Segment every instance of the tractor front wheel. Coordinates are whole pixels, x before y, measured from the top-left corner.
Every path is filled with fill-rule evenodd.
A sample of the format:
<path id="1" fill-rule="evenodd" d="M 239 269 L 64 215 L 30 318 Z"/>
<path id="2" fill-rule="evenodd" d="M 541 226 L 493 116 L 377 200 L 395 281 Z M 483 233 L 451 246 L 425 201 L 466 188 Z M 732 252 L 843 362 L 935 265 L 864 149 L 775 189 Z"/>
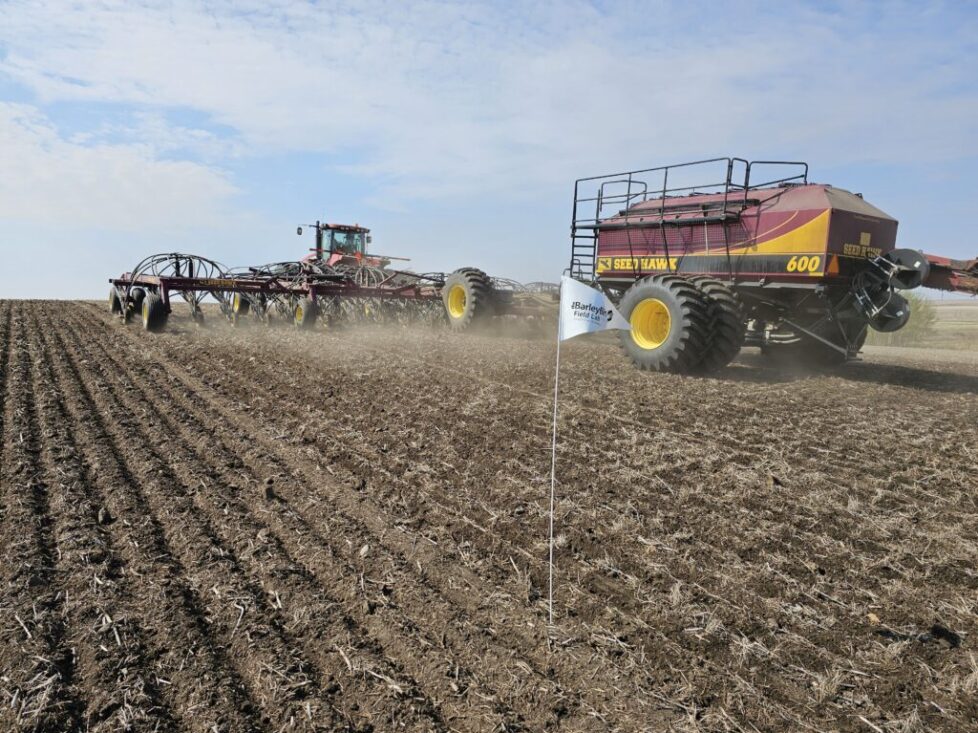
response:
<path id="1" fill-rule="evenodd" d="M 630 331 L 620 331 L 621 346 L 634 364 L 644 370 L 685 374 L 697 371 L 709 346 L 711 314 L 704 294 L 686 279 L 671 275 L 653 275 L 635 282 L 626 292 L 619 305 L 619 310 L 630 323 Z"/>
<path id="2" fill-rule="evenodd" d="M 492 317 L 494 311 L 492 283 L 486 272 L 473 268 L 464 268 L 451 273 L 446 279 L 441 294 L 450 326 L 454 331 L 462 331 L 485 322 Z"/>
<path id="3" fill-rule="evenodd" d="M 147 293 L 142 302 L 141 314 L 143 329 L 149 332 L 159 332 L 164 329 L 168 318 L 167 308 L 160 295 L 156 293 Z"/>

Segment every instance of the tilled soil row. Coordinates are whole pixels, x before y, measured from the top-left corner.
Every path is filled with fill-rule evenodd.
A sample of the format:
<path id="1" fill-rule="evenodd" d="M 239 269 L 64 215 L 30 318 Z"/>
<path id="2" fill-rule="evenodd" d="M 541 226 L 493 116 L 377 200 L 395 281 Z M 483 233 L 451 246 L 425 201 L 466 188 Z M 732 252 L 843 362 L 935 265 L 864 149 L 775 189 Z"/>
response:
<path id="1" fill-rule="evenodd" d="M 132 615 L 130 576 L 104 525 L 113 521 L 93 484 L 90 467 L 82 462 L 74 440 L 70 417 L 58 392 L 52 365 L 58 356 L 38 342 L 42 328 L 34 310 L 27 331 L 34 395 L 42 438 L 40 456 L 43 482 L 49 487 L 51 530 L 59 571 L 55 584 L 63 595 L 65 632 L 61 643 L 72 650 L 74 670 L 71 676 L 75 697 L 86 700 L 80 723 L 88 731 L 145 731 L 175 726 L 172 711 L 163 703 L 160 682 L 148 664 L 148 653 Z"/>
<path id="2" fill-rule="evenodd" d="M 195 729 L 257 730 L 262 728 L 255 701 L 251 697 L 220 636 L 214 633 L 208 600 L 215 598 L 210 588 L 200 593 L 171 548 L 159 518 L 146 499 L 141 484 L 124 456 L 128 440 L 121 440 L 107 428 L 118 416 L 102 411 L 103 404 L 97 396 L 99 389 L 82 379 L 80 370 L 84 368 L 66 354 L 63 342 L 45 334 L 46 346 L 62 357 L 51 360 L 57 387 L 72 423 L 73 436 L 85 463 L 90 467 L 93 484 L 87 487 L 98 499 L 108 518 L 107 533 L 131 579 L 133 624 L 143 638 L 146 647 L 155 651 L 151 663 L 158 683 L 171 703 L 171 709 L 188 718 L 187 728 Z"/>
<path id="3" fill-rule="evenodd" d="M 762 606 L 757 608 L 757 604 L 753 602 L 755 600 L 754 595 L 749 589 L 746 592 L 736 584 L 732 584 L 732 587 L 724 590 L 725 594 L 730 598 L 729 592 L 733 592 L 735 595 L 740 596 L 740 603 L 731 603 L 726 599 L 722 599 L 716 596 L 716 593 L 708 593 L 707 601 L 710 602 L 718 600 L 723 601 L 731 608 L 735 611 L 736 616 L 732 620 L 729 613 L 727 615 L 721 607 L 719 616 L 723 618 L 727 625 L 734 627 L 726 629 L 734 640 L 745 639 L 744 632 L 755 638 L 757 633 L 757 624 L 755 619 L 761 618 L 770 617 L 770 611 Z M 710 558 L 706 558 L 707 563 L 700 563 L 699 571 L 697 573 L 695 558 L 693 562 L 686 562 L 690 567 L 690 572 L 677 573 L 683 576 L 684 580 L 688 584 L 692 581 L 694 589 L 693 591 L 694 595 L 699 595 L 695 588 L 696 586 L 711 585 L 708 579 L 703 577 L 705 573 L 704 569 L 712 566 L 719 568 L 718 573 L 724 572 L 724 562 L 709 562 Z M 775 687 L 782 679 L 793 677 L 805 680 L 804 675 L 796 671 L 792 670 L 785 674 L 785 670 L 780 668 L 777 662 L 770 662 L 762 666 L 762 668 L 772 668 L 776 679 L 772 681 Z M 627 608 L 630 603 L 636 606 L 650 602 L 649 598 L 645 597 L 638 599 L 627 598 L 623 601 L 621 597 L 616 595 L 612 595 L 609 600 L 613 599 L 616 612 L 620 612 L 623 608 Z M 811 644 L 807 639 L 794 635 L 794 639 L 801 643 L 802 648 L 813 650 L 820 657 L 828 656 L 830 660 L 838 655 L 833 655 L 827 650 Z M 589 579 L 585 577 L 577 579 L 582 585 L 587 586 L 589 582 L 593 582 L 597 581 L 595 590 L 599 593 L 603 590 L 607 593 L 609 581 L 605 576 L 603 584 L 601 577 L 593 577 Z M 695 533 L 697 521 L 691 521 L 688 517 L 684 518 L 681 512 L 676 515 L 677 520 Z M 599 537 L 592 542 L 596 552 L 600 552 L 602 547 L 607 548 L 610 543 L 610 537 L 601 538 Z M 778 592 L 782 590 L 776 586 L 772 588 L 770 573 L 768 578 L 764 580 L 768 587 L 764 590 L 772 596 L 777 597 Z M 685 619 L 677 619 L 678 627 L 674 630 L 677 635 L 682 630 L 684 626 L 688 626 L 688 617 Z M 663 574 L 669 579 L 669 582 L 677 583 L 680 581 L 667 571 Z M 627 490 L 623 490 L 625 487 L 613 487 L 621 496 L 627 496 Z M 634 642 L 636 635 L 630 632 L 627 635 L 630 642 Z M 715 526 L 705 527 L 707 535 L 715 530 Z M 447 422 L 452 422 L 452 415 L 448 414 L 443 416 Z M 342 409 L 331 412 L 335 415 L 343 415 L 344 411 Z M 814 599 L 821 605 L 828 605 L 827 602 L 821 599 Z M 614 569 L 615 575 L 621 577 L 620 567 Z M 652 592 L 647 595 L 654 595 L 658 590 L 653 583 Z M 722 655 L 725 650 L 727 645 L 723 644 L 719 650 Z M 596 487 L 589 486 L 589 493 L 593 494 Z M 800 659 L 797 654 L 793 661 L 797 662 L 806 660 Z M 620 629 L 622 618 L 617 618 L 617 625 Z M 662 646 L 661 640 L 656 640 L 656 646 Z M 785 642 L 783 637 L 779 645 L 784 646 Z M 656 614 L 662 614 L 661 609 L 656 609 Z M 566 532 L 566 522 L 561 522 L 564 527 Z M 694 497 L 692 502 L 697 503 L 695 500 L 700 497 Z M 577 544 L 572 538 L 571 545 Z M 740 501 L 742 502 L 742 497 L 735 497 Z M 614 463 L 612 461 L 608 461 L 606 465 Z M 517 502 L 520 497 L 513 497 Z M 745 631 L 738 631 L 738 626 Z M 775 576 L 774 581 L 780 582 Z M 600 554 L 595 557 L 600 560 Z M 636 625 L 641 629 L 641 623 Z M 726 660 L 721 657 L 721 661 L 728 661 Z M 690 467 L 695 470 L 697 466 Z M 627 621 L 632 621 L 632 619 L 624 619 Z M 582 480 L 581 484 L 587 485 Z M 601 463 L 600 459 L 595 463 Z M 788 594 L 788 600 L 790 600 L 790 594 Z M 695 518 L 699 515 L 694 513 Z M 708 544 L 706 548 L 711 549 Z M 700 549 L 704 545 L 699 545 Z M 648 579 L 643 577 L 643 581 Z M 661 616 L 660 618 L 660 628 L 661 626 Z M 828 666 L 827 663 L 822 666 Z M 521 424 L 526 425 L 522 421 Z"/>
<path id="4" fill-rule="evenodd" d="M 4 303 L 3 374 L 3 423 L 0 488 L 3 505 L 0 526 L 2 596 L 0 600 L 0 691 L 3 697 L 0 719 L 5 729 L 80 730 L 86 707 L 73 691 L 75 662 L 71 648 L 66 643 L 66 596 L 60 584 L 64 571 L 56 546 L 51 515 L 51 488 L 47 483 L 41 457 L 44 441 L 38 419 L 28 341 L 30 305 Z"/>
<path id="5" fill-rule="evenodd" d="M 536 691 L 527 689 L 526 666 L 514 649 L 497 645 L 483 626 L 471 626 L 458 616 L 458 606 L 431 594 L 425 585 L 415 588 L 414 566 L 396 551 L 389 556 L 383 537 L 369 534 L 353 519 L 343 516 L 343 523 L 333 507 L 324 512 L 320 486 L 304 485 L 286 464 L 228 435 L 216 440 L 212 431 L 221 423 L 202 414 L 200 405 L 188 404 L 181 390 L 166 386 L 167 401 L 147 394 L 147 400 L 173 416 L 188 420 L 173 430 L 187 436 L 187 446 L 198 446 L 199 459 L 215 466 L 237 466 L 239 475 L 229 487 L 245 500 L 239 504 L 245 522 L 262 521 L 254 525 L 259 533 L 272 529 L 274 539 L 296 555 L 319 583 L 337 593 L 353 618 L 346 620 L 352 628 L 368 637 L 406 669 L 415 669 L 424 686 L 433 689 L 447 718 L 471 718 L 470 707 L 484 707 L 486 721 L 497 720 L 490 726 L 521 727 L 524 716 L 538 717 Z M 275 475 L 274 486 L 262 492 L 262 475 Z M 470 630 L 492 643 L 487 647 L 474 645 Z M 310 546 L 329 554 L 328 561 L 309 553 Z M 226 505 L 233 500 L 224 489 L 215 496 Z M 156 387 L 168 378 L 163 374 L 152 374 Z M 550 685 L 545 675 L 538 675 L 536 685 Z M 454 698 L 463 694 L 465 699 L 460 710 Z M 234 483 L 245 485 L 245 491 L 239 493 Z M 556 689 L 556 699 L 565 697 Z M 203 443 L 202 433 L 211 436 Z"/>

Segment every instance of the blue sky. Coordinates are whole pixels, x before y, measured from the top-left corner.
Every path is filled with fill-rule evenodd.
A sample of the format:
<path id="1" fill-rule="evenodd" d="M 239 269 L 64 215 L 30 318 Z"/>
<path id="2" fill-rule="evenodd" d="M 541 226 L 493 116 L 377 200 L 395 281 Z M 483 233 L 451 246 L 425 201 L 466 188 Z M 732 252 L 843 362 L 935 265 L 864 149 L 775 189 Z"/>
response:
<path id="1" fill-rule="evenodd" d="M 448 270 L 469 264 L 519 280 L 556 279 L 566 264 L 572 186 L 576 177 L 698 158 L 731 155 L 809 160 L 813 178 L 857 191 L 900 220 L 900 244 L 958 257 L 978 256 L 972 221 L 978 196 L 978 5 L 972 3 L 568 2 L 513 3 L 275 2 L 0 2 L 0 297 L 103 297 L 108 279 L 151 252 L 185 250 L 236 265 L 297 258 L 308 243 L 295 238 L 294 227 L 319 218 L 371 226 L 377 252 L 407 256 L 419 270 Z"/>

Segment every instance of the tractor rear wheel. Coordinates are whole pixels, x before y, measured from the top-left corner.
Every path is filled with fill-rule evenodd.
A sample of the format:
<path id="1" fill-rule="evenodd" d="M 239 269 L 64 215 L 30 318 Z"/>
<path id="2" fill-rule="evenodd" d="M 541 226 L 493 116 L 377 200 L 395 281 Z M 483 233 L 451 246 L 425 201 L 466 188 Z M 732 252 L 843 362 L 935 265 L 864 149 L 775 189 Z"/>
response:
<path id="1" fill-rule="evenodd" d="M 293 312 L 293 322 L 296 327 L 303 330 L 311 329 L 315 324 L 319 314 L 319 310 L 317 304 L 309 298 L 303 298 L 297 303 Z"/>
<path id="2" fill-rule="evenodd" d="M 109 298 L 110 312 L 113 314 L 122 314 L 123 310 L 123 306 L 121 300 L 115 287 L 114 286 L 110 288 Z"/>
<path id="3" fill-rule="evenodd" d="M 696 370 L 705 373 L 714 372 L 728 365 L 738 354 L 744 342 L 746 326 L 740 301 L 736 294 L 721 281 L 703 276 L 689 278 L 705 297 L 709 309 L 710 321 L 710 340 L 702 360 Z"/>
<path id="4" fill-rule="evenodd" d="M 462 331 L 487 321 L 494 313 L 492 282 L 486 273 L 474 268 L 462 268 L 450 274 L 446 279 L 441 294 L 450 326 L 454 331 Z"/>
<path id="5" fill-rule="evenodd" d="M 168 318 L 168 314 L 166 306 L 161 297 L 156 293 L 147 293 L 142 302 L 141 314 L 142 318 L 143 330 L 150 332 L 159 332 L 164 329 Z"/>
<path id="6" fill-rule="evenodd" d="M 630 323 L 631 330 L 619 332 L 623 349 L 639 369 L 683 374 L 694 372 L 701 363 L 709 345 L 711 316 L 706 297 L 689 280 L 673 275 L 653 275 L 637 281 L 627 290 L 619 305 L 619 310 Z"/>

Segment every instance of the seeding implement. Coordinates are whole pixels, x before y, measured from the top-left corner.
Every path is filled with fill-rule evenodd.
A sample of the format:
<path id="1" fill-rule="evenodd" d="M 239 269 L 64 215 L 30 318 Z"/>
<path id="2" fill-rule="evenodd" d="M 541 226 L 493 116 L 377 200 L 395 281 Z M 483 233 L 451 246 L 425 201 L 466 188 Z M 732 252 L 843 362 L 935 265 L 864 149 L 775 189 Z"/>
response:
<path id="1" fill-rule="evenodd" d="M 142 260 L 132 271 L 110 280 L 109 308 L 125 321 L 138 314 L 145 330 L 156 332 L 165 328 L 175 294 L 188 303 L 193 320 L 203 321 L 202 303 L 209 295 L 232 324 L 248 318 L 267 323 L 276 320 L 289 321 L 302 330 L 314 327 L 317 323 L 334 325 L 354 321 L 393 323 L 413 322 L 446 322 L 455 330 L 463 330 L 503 315 L 535 316 L 544 313 L 556 287 L 546 283 L 522 284 L 500 278 L 491 278 L 477 268 L 463 268 L 451 273 L 416 273 L 389 267 L 395 257 L 368 254 L 367 245 L 372 241 L 368 229 L 355 226 L 315 222 L 315 247 L 301 260 L 232 269 L 202 256 L 178 253 L 157 254 Z"/>
<path id="2" fill-rule="evenodd" d="M 642 369 L 688 373 L 715 371 L 730 362 L 744 344 L 760 346 L 765 354 L 827 365 L 856 357 L 870 328 L 890 332 L 905 326 L 910 314 L 909 304 L 900 291 L 926 287 L 978 294 L 978 260 L 958 261 L 895 247 L 897 221 L 856 194 L 829 185 L 809 183 L 806 163 L 721 158 L 577 180 L 575 185 L 570 270 L 572 277 L 598 285 L 614 299 L 632 327 L 620 337 L 624 351 Z"/>

